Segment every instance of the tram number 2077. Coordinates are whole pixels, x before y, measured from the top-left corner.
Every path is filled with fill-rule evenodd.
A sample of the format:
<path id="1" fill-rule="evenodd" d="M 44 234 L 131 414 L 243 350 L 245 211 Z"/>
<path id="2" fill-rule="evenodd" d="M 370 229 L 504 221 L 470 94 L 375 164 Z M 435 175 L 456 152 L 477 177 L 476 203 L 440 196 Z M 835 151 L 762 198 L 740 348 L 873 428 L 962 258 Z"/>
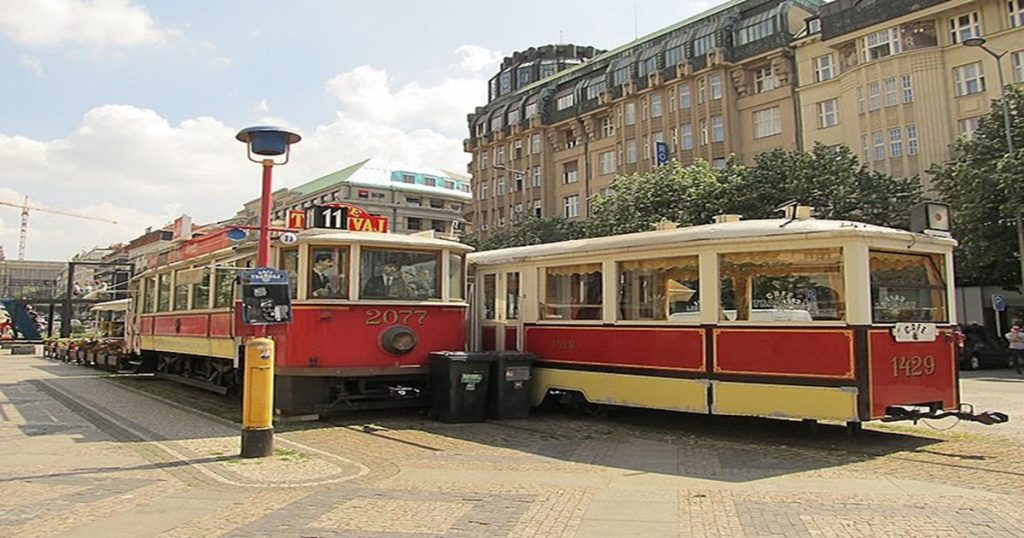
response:
<path id="1" fill-rule="evenodd" d="M 366 313 L 365 325 L 380 325 L 384 324 L 388 325 L 397 324 L 408 325 L 412 324 L 423 325 L 427 317 L 427 310 L 413 309 L 369 309 Z"/>
<path id="2" fill-rule="evenodd" d="M 929 376 L 935 373 L 936 367 L 936 362 L 934 356 L 913 356 L 909 357 L 905 356 L 894 356 L 891 360 L 894 377 L 916 377 Z"/>

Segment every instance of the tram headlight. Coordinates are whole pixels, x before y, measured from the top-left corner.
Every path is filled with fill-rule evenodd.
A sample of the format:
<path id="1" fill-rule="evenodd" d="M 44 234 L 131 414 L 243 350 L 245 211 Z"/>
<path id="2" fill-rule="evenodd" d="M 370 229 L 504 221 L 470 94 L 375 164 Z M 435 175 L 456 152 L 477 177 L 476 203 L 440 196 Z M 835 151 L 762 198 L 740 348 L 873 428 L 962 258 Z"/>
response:
<path id="1" fill-rule="evenodd" d="M 399 355 L 408 353 L 414 349 L 418 342 L 418 338 L 415 332 L 411 328 L 403 326 L 393 326 L 386 330 L 381 337 L 381 343 L 383 348 L 390 353 Z"/>

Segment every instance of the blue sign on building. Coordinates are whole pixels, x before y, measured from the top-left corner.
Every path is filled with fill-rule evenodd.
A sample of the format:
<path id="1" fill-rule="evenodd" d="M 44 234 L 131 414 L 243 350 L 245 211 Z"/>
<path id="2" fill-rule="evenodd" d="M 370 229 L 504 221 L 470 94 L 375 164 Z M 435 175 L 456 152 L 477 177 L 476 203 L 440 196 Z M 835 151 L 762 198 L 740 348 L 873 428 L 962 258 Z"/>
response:
<path id="1" fill-rule="evenodd" d="M 660 166 L 668 163 L 669 157 L 668 145 L 664 142 L 655 142 L 655 153 L 656 165 Z"/>

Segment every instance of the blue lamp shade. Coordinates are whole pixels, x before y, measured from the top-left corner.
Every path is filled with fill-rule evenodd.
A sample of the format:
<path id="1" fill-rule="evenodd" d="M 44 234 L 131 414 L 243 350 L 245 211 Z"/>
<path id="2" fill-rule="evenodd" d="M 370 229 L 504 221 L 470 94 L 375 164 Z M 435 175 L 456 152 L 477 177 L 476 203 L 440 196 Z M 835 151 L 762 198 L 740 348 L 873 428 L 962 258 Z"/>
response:
<path id="1" fill-rule="evenodd" d="M 289 145 L 296 143 L 302 139 L 298 134 L 275 127 L 265 126 L 259 126 L 243 129 L 236 135 L 236 139 L 247 144 L 251 152 L 263 156 L 276 156 L 286 154 Z"/>

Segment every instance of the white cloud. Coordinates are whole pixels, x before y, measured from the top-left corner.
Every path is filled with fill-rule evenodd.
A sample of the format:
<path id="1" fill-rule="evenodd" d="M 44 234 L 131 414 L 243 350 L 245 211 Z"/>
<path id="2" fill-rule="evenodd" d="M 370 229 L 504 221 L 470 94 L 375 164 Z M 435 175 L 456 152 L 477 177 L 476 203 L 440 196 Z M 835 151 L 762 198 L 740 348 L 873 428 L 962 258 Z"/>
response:
<path id="1" fill-rule="evenodd" d="M 263 99 L 254 107 L 254 111 L 264 114 L 269 112 L 269 107 L 267 99 Z"/>
<path id="2" fill-rule="evenodd" d="M 493 75 L 497 70 L 503 58 L 503 53 L 500 51 L 494 51 L 475 45 L 465 44 L 458 47 L 454 53 L 462 58 L 459 65 L 463 70 L 471 72 L 484 72 L 488 76 Z"/>
<path id="3" fill-rule="evenodd" d="M 40 59 L 27 55 L 22 55 L 20 58 L 20 62 L 29 68 L 38 79 L 44 76 L 44 70 Z"/>
<path id="4" fill-rule="evenodd" d="M 178 30 L 160 27 L 143 7 L 129 0 L 6 0 L 0 14 L 0 34 L 22 45 L 52 45 L 64 42 L 79 43 L 98 47 L 113 46 L 159 45 L 181 35 Z"/>

